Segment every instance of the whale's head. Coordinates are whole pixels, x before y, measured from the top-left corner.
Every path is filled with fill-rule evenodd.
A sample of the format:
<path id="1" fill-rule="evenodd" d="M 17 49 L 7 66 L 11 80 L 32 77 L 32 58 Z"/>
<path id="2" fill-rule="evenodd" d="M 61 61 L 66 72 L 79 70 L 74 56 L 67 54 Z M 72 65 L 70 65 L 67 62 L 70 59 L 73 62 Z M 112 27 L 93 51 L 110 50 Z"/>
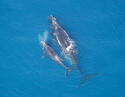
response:
<path id="1" fill-rule="evenodd" d="M 53 21 L 56 21 L 56 19 L 53 15 L 49 15 L 51 16 L 48 16 L 48 22 L 51 24 L 53 24 Z"/>
<path id="2" fill-rule="evenodd" d="M 43 41 L 41 41 L 40 44 L 44 49 L 45 46 L 45 42 Z"/>
<path id="3" fill-rule="evenodd" d="M 49 15 L 51 16 L 48 16 L 48 23 L 51 29 L 52 30 L 56 29 L 58 26 L 58 24 L 55 17 L 53 15 Z"/>

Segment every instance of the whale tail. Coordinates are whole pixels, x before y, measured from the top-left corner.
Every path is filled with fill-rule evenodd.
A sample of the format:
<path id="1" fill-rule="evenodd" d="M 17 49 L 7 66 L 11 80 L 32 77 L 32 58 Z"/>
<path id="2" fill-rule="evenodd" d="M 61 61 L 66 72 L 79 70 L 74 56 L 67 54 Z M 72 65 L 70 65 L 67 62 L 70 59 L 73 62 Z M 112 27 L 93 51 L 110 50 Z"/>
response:
<path id="1" fill-rule="evenodd" d="M 79 86 L 80 87 L 89 79 L 93 77 L 99 75 L 97 74 L 82 74 Z"/>

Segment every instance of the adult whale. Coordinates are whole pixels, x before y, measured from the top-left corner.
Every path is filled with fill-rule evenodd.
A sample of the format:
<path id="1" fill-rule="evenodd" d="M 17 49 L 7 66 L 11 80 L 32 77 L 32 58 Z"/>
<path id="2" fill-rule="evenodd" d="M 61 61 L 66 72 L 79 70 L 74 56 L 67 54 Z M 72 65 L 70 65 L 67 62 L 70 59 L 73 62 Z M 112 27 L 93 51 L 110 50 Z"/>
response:
<path id="1" fill-rule="evenodd" d="M 59 48 L 65 59 L 69 61 L 72 66 L 72 70 L 73 69 L 79 70 L 78 71 L 80 74 L 82 78 L 81 80 L 80 87 L 88 78 L 92 78 L 91 77 L 96 75 L 97 74 L 92 74 L 90 75 L 83 73 L 81 69 L 80 68 L 78 61 L 77 52 L 76 50 L 74 41 L 72 40 L 68 34 L 61 26 L 57 21 L 55 17 L 51 15 L 48 17 L 48 20 L 49 26 L 51 33 L 51 34 L 55 42 Z"/>
<path id="2" fill-rule="evenodd" d="M 46 55 L 48 55 L 49 58 L 58 64 L 66 70 L 65 74 L 67 77 L 69 70 L 70 72 L 70 68 L 64 65 L 60 59 L 60 58 L 56 52 L 48 45 L 43 41 L 40 42 L 41 47 L 42 45 L 43 51 Z"/>
<path id="3" fill-rule="evenodd" d="M 78 68 L 78 65 L 75 64 L 78 64 L 77 53 L 75 47 L 74 41 L 70 38 L 66 31 L 60 26 L 56 19 L 56 18 L 51 15 L 48 17 L 48 20 L 51 34 L 53 38 L 54 42 L 55 41 L 61 52 L 64 56 L 66 60 L 68 60 L 71 64 L 72 66 Z"/>

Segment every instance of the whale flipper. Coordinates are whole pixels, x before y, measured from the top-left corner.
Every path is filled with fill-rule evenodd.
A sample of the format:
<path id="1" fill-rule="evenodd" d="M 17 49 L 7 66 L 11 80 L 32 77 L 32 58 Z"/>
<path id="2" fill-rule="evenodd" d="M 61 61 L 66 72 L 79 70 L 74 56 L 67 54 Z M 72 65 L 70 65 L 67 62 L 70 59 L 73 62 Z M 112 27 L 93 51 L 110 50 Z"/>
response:
<path id="1" fill-rule="evenodd" d="M 46 55 L 46 53 L 43 48 L 41 56 L 42 60 Z"/>

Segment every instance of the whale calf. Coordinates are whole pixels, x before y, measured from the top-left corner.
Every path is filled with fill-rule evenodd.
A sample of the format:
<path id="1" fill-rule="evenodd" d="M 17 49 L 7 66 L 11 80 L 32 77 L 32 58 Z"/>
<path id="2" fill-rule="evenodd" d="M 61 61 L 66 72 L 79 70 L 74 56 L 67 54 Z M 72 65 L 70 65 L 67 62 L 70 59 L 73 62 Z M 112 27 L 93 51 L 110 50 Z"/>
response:
<path id="1" fill-rule="evenodd" d="M 89 78 L 96 75 L 97 74 L 93 74 L 89 75 L 82 72 L 82 70 L 81 70 L 78 62 L 77 51 L 75 47 L 75 43 L 74 42 L 70 37 L 66 31 L 62 28 L 60 24 L 59 24 L 54 16 L 50 15 L 48 18 L 48 22 L 52 37 L 53 37 L 53 39 L 59 48 L 59 49 L 63 55 L 66 60 L 70 63 L 72 67 L 70 68 L 74 69 L 78 70 L 78 71 L 80 74 L 82 78 L 80 85 L 80 86 Z"/>
<path id="2" fill-rule="evenodd" d="M 55 49 L 53 49 L 43 41 L 41 41 L 40 43 L 41 47 L 42 45 L 43 51 L 49 58 L 62 67 L 66 70 L 65 74 L 67 77 L 69 70 L 70 72 L 70 68 L 64 65 L 61 60 L 57 53 L 53 50 Z"/>

